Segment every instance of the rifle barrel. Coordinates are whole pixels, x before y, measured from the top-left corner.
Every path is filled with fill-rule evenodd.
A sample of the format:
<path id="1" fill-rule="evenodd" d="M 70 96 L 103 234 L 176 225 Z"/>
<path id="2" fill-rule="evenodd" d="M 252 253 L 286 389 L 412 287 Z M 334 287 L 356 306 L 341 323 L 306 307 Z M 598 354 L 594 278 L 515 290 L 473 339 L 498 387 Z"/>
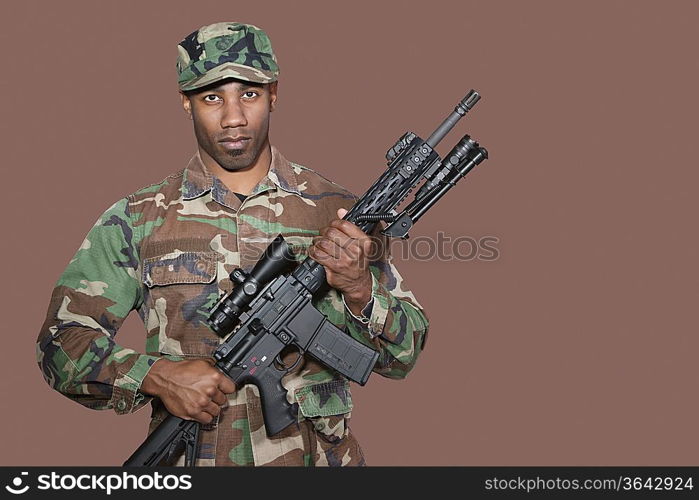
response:
<path id="1" fill-rule="evenodd" d="M 444 138 L 455 125 L 480 99 L 480 95 L 473 88 L 456 106 L 454 110 L 430 136 L 426 141 L 427 144 L 434 149 L 439 142 Z"/>

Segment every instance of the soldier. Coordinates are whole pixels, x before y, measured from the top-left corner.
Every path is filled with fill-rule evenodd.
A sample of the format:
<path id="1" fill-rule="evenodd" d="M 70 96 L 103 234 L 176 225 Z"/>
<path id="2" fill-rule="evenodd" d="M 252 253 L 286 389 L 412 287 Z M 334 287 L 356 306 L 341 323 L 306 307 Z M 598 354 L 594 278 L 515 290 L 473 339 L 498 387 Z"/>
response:
<path id="1" fill-rule="evenodd" d="M 389 378 L 404 378 L 415 363 L 427 333 L 427 319 L 386 254 L 369 261 L 370 239 L 356 226 L 340 219 L 357 198 L 306 167 L 288 161 L 268 140 L 269 116 L 276 105 L 279 68 L 267 35 L 255 26 L 237 23 L 216 23 L 193 32 L 179 44 L 177 66 L 183 110 L 193 123 L 198 149 L 185 169 L 116 202 L 98 219 L 57 282 L 37 345 L 38 363 L 48 384 L 69 398 L 93 409 L 114 409 L 118 415 L 136 411 L 151 401 L 153 408 L 151 431 L 170 413 L 205 424 L 199 438 L 196 465 L 365 465 L 363 454 L 347 423 L 353 406 L 348 380 L 309 357 L 283 379 L 289 402 L 298 406 L 298 422 L 271 438 L 266 435 L 258 390 L 254 385 L 238 386 L 212 366 L 211 355 L 221 340 L 205 325 L 209 310 L 220 294 L 231 291 L 230 272 L 238 266 L 250 270 L 271 240 L 281 232 L 302 257 L 306 252 L 325 267 L 332 290 L 313 302 L 335 325 L 381 353 L 374 371 Z M 135 308 L 147 329 L 145 354 L 118 345 L 114 337 L 127 315 Z"/>

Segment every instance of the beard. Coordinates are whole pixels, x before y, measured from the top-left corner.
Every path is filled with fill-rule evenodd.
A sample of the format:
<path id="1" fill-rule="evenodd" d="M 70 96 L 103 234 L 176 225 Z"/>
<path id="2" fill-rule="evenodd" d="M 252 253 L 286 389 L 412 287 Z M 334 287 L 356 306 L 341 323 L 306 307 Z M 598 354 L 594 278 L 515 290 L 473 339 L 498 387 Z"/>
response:
<path id="1" fill-rule="evenodd" d="M 224 148 L 216 139 L 205 135 L 199 131 L 195 130 L 195 134 L 199 144 L 206 153 L 223 169 L 230 172 L 245 170 L 252 167 L 254 165 L 266 144 L 266 133 L 262 139 L 258 136 L 252 137 L 247 141 L 243 148 L 237 149 L 232 149 Z"/>
<path id="2" fill-rule="evenodd" d="M 225 150 L 221 151 L 218 147 L 218 150 L 211 152 L 207 151 L 212 158 L 225 170 L 230 172 L 244 170 L 250 168 L 256 161 L 261 151 L 262 147 L 253 147 L 257 145 L 250 144 L 247 148 L 243 149 Z"/>

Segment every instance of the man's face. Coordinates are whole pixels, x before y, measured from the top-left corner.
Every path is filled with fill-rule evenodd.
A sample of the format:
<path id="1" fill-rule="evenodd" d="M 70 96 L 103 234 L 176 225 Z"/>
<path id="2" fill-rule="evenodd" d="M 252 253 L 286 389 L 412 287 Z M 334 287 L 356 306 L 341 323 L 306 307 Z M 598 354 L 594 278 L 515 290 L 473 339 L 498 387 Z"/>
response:
<path id="1" fill-rule="evenodd" d="M 183 107 L 193 120 L 195 134 L 204 163 L 209 165 L 211 160 L 227 171 L 240 171 L 254 166 L 260 154 L 268 145 L 269 115 L 274 109 L 277 95 L 277 83 L 263 84 L 228 79 L 182 96 Z"/>

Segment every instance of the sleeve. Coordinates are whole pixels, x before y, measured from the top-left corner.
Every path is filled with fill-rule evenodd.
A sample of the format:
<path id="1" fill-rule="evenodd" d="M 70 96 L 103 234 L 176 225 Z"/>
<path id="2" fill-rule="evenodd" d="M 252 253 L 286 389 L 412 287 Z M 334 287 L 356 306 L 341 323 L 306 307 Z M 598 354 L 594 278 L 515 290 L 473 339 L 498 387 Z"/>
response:
<path id="1" fill-rule="evenodd" d="M 47 383 L 65 396 L 91 409 L 114 409 L 118 415 L 135 411 L 152 399 L 138 392 L 142 381 L 158 357 L 145 355 L 119 345 L 114 341 L 116 333 L 131 310 L 141 306 L 142 296 L 137 272 L 139 260 L 127 197 L 112 206 L 97 220 L 56 284 L 51 297 L 48 313 L 37 340 L 37 361 Z"/>
<path id="2" fill-rule="evenodd" d="M 356 316 L 347 308 L 341 294 L 335 290 L 323 296 L 321 300 L 315 299 L 316 307 L 337 326 L 346 330 L 352 337 L 379 352 L 379 358 L 373 371 L 388 378 L 403 379 L 413 369 L 420 353 L 424 347 L 429 325 L 427 316 L 411 291 L 406 288 L 402 277 L 392 262 L 389 250 L 390 240 L 380 234 L 381 227 L 377 226 L 371 235 L 376 247 L 369 266 L 372 276 L 372 288 L 371 299 L 362 312 L 362 317 Z"/>
<path id="3" fill-rule="evenodd" d="M 367 319 L 357 317 L 345 306 L 345 316 L 348 333 L 358 340 L 376 349 L 380 354 L 374 371 L 388 378 L 404 379 L 414 366 L 420 353 L 424 347 L 429 325 L 427 317 L 412 293 L 404 288 L 402 277 L 388 258 L 370 264 L 372 276 L 372 298 L 363 312 Z"/>

